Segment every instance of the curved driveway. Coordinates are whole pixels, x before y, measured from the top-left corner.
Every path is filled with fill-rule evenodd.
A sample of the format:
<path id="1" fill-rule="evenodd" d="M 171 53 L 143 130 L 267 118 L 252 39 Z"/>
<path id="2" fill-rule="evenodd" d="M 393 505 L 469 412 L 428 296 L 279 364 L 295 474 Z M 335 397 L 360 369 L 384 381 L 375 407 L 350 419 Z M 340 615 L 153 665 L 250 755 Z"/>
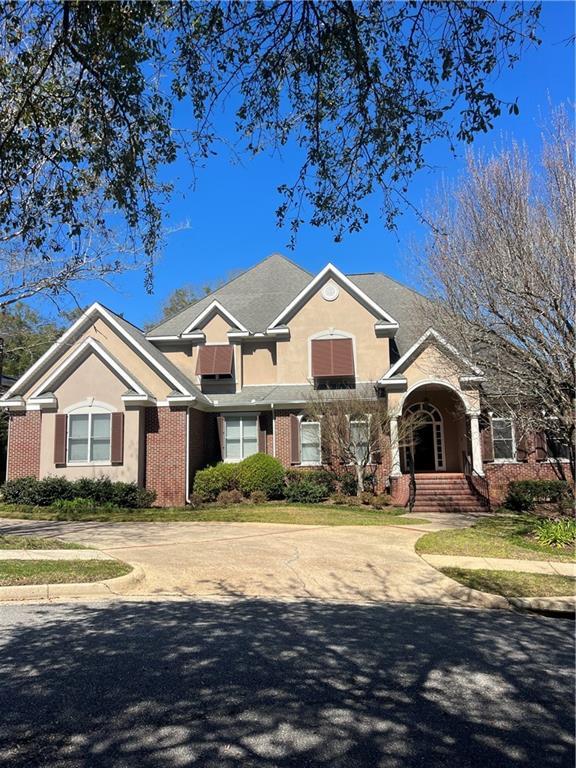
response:
<path id="1" fill-rule="evenodd" d="M 0 531 L 56 537 L 85 543 L 127 562 L 141 566 L 145 574 L 145 581 L 133 589 L 135 594 L 153 596 L 177 595 L 195 597 L 254 597 L 355 602 L 392 601 L 479 606 L 502 606 L 505 602 L 461 587 L 435 570 L 415 553 L 414 544 L 425 531 L 469 524 L 471 519 L 453 515 L 428 516 L 429 524 L 409 526 L 309 526 L 245 523 L 89 523 L 0 520 Z"/>

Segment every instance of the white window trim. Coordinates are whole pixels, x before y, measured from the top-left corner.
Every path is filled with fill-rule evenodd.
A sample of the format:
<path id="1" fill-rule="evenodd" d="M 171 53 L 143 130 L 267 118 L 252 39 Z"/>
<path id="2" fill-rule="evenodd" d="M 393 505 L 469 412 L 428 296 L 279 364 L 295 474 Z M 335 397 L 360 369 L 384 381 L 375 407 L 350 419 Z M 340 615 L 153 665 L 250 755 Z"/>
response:
<path id="1" fill-rule="evenodd" d="M 491 427 L 492 447 L 494 458 L 494 463 L 503 464 L 515 464 L 519 463 L 516 457 L 517 455 L 517 448 L 515 432 L 515 422 L 513 416 L 497 416 L 491 415 Z M 496 458 L 493 423 L 496 421 L 503 421 L 510 422 L 511 428 L 512 452 L 512 458 Z"/>
<path id="2" fill-rule="evenodd" d="M 112 466 L 112 459 L 111 455 L 112 443 L 112 416 L 111 412 L 99 407 L 87 409 L 79 409 L 68 414 L 66 436 L 66 466 Z M 92 450 L 92 419 L 94 415 L 108 415 L 110 426 L 109 451 L 109 458 L 106 460 L 92 460 L 89 458 L 86 460 L 69 460 L 70 434 L 70 417 L 79 416 L 88 416 L 88 453 L 90 457 Z"/>
<path id="3" fill-rule="evenodd" d="M 240 419 L 241 426 L 240 429 L 240 448 L 241 456 L 229 458 L 226 454 L 224 461 L 226 463 L 238 463 L 247 458 L 244 454 L 244 420 L 256 420 L 256 434 L 257 448 L 256 453 L 258 453 L 259 441 L 259 424 L 260 412 L 246 412 L 242 413 L 230 413 L 222 414 L 224 418 L 223 450 L 227 455 L 227 441 L 226 437 L 227 427 L 227 422 L 229 418 L 236 418 Z"/>
<path id="4" fill-rule="evenodd" d="M 318 443 L 319 447 L 320 459 L 318 462 L 312 461 L 300 461 L 300 466 L 319 467 L 323 466 L 322 461 L 322 434 L 321 421 L 317 420 L 309 420 L 299 416 L 300 426 L 300 456 L 302 457 L 303 450 L 302 437 L 302 425 L 307 424 L 318 425 L 318 436 L 319 440 Z"/>
<path id="5" fill-rule="evenodd" d="M 352 420 L 350 416 L 347 417 L 349 425 L 349 428 L 351 428 L 352 424 L 366 424 L 368 427 L 368 445 L 370 442 L 370 428 L 371 414 L 367 414 L 365 419 L 354 418 Z M 374 465 L 373 457 L 373 453 L 374 452 L 370 451 L 369 460 L 365 466 L 370 466 Z M 352 462 L 348 462 L 348 466 L 357 466 Z"/>

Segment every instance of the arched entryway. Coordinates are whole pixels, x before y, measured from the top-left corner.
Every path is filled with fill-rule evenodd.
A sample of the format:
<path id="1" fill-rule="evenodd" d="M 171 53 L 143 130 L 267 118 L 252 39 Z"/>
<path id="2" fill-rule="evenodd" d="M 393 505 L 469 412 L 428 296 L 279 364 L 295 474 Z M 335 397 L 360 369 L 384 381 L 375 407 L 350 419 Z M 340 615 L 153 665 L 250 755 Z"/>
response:
<path id="1" fill-rule="evenodd" d="M 413 417 L 416 423 L 413 433 L 408 432 L 400 441 L 400 464 L 402 473 L 410 472 L 409 457 L 413 458 L 415 472 L 463 472 L 463 454 L 469 453 L 467 415 L 469 408 L 464 395 L 451 387 L 439 382 L 423 382 L 407 392 L 403 400 L 401 408 L 402 417 Z"/>
<path id="2" fill-rule="evenodd" d="M 429 402 L 416 402 L 406 408 L 403 416 L 414 419 L 414 426 L 405 440 L 401 448 L 404 471 L 408 471 L 411 457 L 415 472 L 445 471 L 446 466 L 444 444 L 444 432 L 442 414 L 436 407 Z"/>

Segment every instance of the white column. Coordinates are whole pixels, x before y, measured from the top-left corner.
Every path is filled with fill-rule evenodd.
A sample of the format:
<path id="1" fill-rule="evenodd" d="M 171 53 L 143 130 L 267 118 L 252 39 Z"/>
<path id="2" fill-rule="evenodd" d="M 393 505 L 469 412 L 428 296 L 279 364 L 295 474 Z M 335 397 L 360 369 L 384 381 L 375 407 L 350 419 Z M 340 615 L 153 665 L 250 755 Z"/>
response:
<path id="1" fill-rule="evenodd" d="M 470 422 L 471 449 L 472 455 L 472 467 L 477 474 L 482 476 L 484 475 L 482 461 L 481 447 L 478 414 L 476 413 L 469 414 Z"/>
<path id="2" fill-rule="evenodd" d="M 401 476 L 400 456 L 398 434 L 398 419 L 394 417 L 390 419 L 390 432 L 391 454 L 391 476 Z"/>

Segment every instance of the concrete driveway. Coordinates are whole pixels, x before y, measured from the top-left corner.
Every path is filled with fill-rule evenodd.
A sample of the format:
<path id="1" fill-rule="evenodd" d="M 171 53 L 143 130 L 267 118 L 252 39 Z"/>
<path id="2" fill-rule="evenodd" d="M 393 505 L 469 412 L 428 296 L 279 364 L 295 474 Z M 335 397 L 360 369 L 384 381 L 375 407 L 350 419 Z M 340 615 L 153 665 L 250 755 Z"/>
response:
<path id="1" fill-rule="evenodd" d="M 0 520 L 0 532 L 52 536 L 84 543 L 132 564 L 141 566 L 145 574 L 145 581 L 133 589 L 133 594 L 156 596 L 178 595 L 196 597 L 259 597 L 281 599 L 315 599 L 346 602 L 393 601 L 484 607 L 502 605 L 504 601 L 469 590 L 442 575 L 414 552 L 415 541 L 426 531 L 470 524 L 470 519 L 454 515 L 429 516 L 429 525 L 400 526 L 332 527 L 245 523 L 74 523 Z"/>

